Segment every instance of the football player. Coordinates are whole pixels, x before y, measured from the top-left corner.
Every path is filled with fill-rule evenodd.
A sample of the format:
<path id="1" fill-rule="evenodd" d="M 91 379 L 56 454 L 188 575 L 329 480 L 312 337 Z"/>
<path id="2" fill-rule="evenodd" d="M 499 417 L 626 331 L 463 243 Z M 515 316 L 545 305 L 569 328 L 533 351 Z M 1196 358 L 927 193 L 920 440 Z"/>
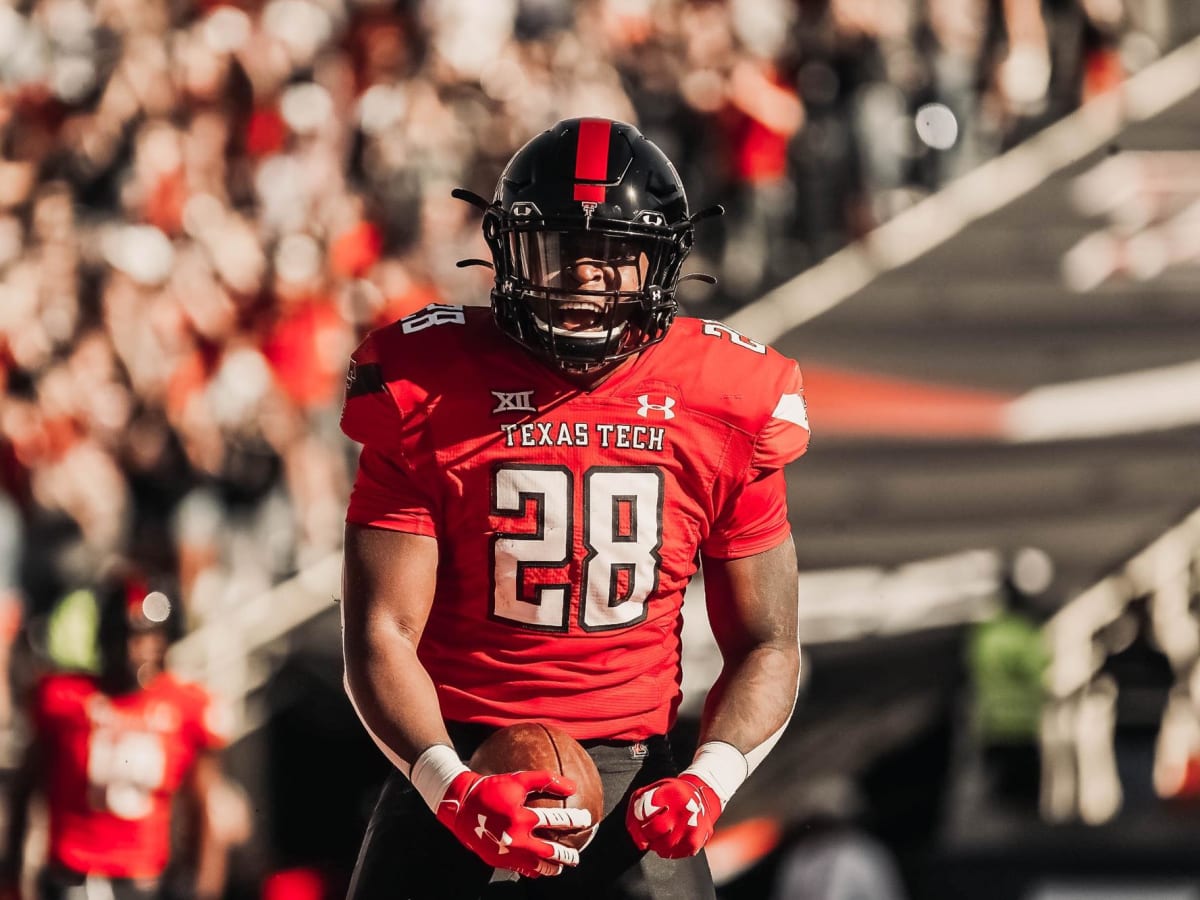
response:
<path id="1" fill-rule="evenodd" d="M 7 849 L 0 875 L 0 895 L 19 897 L 29 799 L 36 789 L 45 795 L 49 821 L 48 857 L 39 873 L 37 889 L 40 900 L 80 900 L 100 894 L 115 900 L 147 900 L 161 896 L 162 879 L 170 858 L 172 805 L 177 794 L 188 797 L 200 823 L 191 831 L 195 881 L 188 893 L 200 900 L 222 896 L 228 845 L 239 840 L 216 815 L 220 807 L 230 810 L 218 755 L 226 740 L 227 714 L 204 687 L 178 679 L 164 670 L 165 652 L 178 617 L 165 594 L 148 590 L 138 579 L 108 582 L 98 590 L 100 673 L 61 672 L 42 677 L 30 709 L 34 735 L 21 768 L 14 778 Z M 249 811 L 234 811 L 237 818 L 246 818 Z"/>
<path id="2" fill-rule="evenodd" d="M 809 436 L 798 365 L 719 322 L 678 317 L 675 292 L 697 223 L 675 169 L 663 153 L 632 126 L 605 119 L 571 119 L 535 136 L 505 166 L 492 201 L 457 191 L 482 210 L 485 242 L 495 274 L 490 309 L 435 305 L 370 334 L 352 358 L 342 422 L 344 433 L 363 445 L 346 529 L 343 634 L 347 690 L 367 730 L 398 770 L 384 787 L 361 851 L 350 891 L 351 898 L 477 898 L 499 868 L 517 872 L 527 896 L 711 898 L 715 892 L 702 850 L 728 800 L 777 741 L 793 710 L 799 676 L 796 558 L 787 517 L 784 467 L 805 452 Z M 575 786 L 545 771 L 480 777 L 463 762 L 494 728 L 526 720 L 552 723 L 580 741 L 596 761 L 605 787 L 605 818 L 582 853 L 555 841 L 555 829 L 586 825 L 586 811 L 528 809 L 528 793 L 568 796 Z M 725 665 L 704 706 L 698 750 L 682 774 L 674 768 L 667 738 L 679 706 L 681 606 L 685 588 L 702 563 L 709 616 Z"/>

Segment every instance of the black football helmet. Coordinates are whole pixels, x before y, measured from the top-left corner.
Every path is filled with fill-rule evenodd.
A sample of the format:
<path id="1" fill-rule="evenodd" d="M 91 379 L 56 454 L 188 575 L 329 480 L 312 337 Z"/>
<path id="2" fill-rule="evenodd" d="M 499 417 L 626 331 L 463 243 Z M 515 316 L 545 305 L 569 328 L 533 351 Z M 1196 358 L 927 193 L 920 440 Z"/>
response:
<path id="1" fill-rule="evenodd" d="M 499 329 L 543 359 L 562 369 L 585 370 L 632 355 L 664 338 L 678 310 L 675 294 L 682 264 L 693 244 L 695 220 L 722 210 L 718 207 L 690 217 L 684 189 L 674 166 L 661 150 L 630 125 L 600 117 L 563 120 L 531 140 L 512 157 L 500 177 L 491 204 L 465 190 L 454 193 L 484 209 L 483 229 L 496 277 L 490 303 Z M 467 259 L 461 265 L 487 262 Z"/>

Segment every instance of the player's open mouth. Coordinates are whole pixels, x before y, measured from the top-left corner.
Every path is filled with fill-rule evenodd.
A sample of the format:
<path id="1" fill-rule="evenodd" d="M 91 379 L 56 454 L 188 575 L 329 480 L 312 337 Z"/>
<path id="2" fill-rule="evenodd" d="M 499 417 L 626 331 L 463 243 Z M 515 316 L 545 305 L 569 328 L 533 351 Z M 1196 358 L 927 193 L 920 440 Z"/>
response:
<path id="1" fill-rule="evenodd" d="M 595 342 L 609 341 L 624 332 L 628 322 L 622 321 L 614 323 L 610 322 L 607 305 L 603 303 L 597 304 L 582 300 L 555 300 L 553 310 L 553 326 L 535 312 L 534 322 L 541 331 L 563 338 L 570 338 L 578 341 Z"/>
<path id="2" fill-rule="evenodd" d="M 564 300 L 556 303 L 556 324 L 559 328 L 571 332 L 583 332 L 596 331 L 603 327 L 606 310 L 606 304 L 594 304 L 586 301 Z"/>

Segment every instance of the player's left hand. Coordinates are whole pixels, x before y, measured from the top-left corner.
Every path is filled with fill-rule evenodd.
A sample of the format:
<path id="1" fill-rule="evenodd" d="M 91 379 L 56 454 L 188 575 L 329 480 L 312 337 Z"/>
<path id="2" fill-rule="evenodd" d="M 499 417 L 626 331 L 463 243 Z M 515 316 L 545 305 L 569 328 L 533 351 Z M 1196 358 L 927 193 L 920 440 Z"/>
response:
<path id="1" fill-rule="evenodd" d="M 696 855 L 712 836 L 716 821 L 723 809 L 722 802 L 714 790 L 700 777 L 686 773 L 674 778 L 662 779 L 640 789 L 632 795 L 626 814 L 626 826 L 639 850 L 651 850 L 663 858 L 675 859 Z"/>

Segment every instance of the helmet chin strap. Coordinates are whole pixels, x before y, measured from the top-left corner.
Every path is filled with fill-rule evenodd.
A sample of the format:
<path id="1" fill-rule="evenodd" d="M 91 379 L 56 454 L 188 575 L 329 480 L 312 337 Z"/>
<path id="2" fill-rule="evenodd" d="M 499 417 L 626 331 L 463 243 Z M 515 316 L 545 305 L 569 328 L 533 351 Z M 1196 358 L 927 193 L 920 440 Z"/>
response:
<path id="1" fill-rule="evenodd" d="M 558 362 L 559 367 L 564 370 L 572 373 L 587 374 L 606 366 L 614 364 L 620 360 L 611 362 L 579 363 L 568 361 L 562 361 Z"/>
<path id="2" fill-rule="evenodd" d="M 636 353 L 612 359 L 605 359 L 593 362 L 587 362 L 558 359 L 553 360 L 554 364 L 563 372 L 582 375 L 596 374 L 613 369 L 636 354 Z"/>

